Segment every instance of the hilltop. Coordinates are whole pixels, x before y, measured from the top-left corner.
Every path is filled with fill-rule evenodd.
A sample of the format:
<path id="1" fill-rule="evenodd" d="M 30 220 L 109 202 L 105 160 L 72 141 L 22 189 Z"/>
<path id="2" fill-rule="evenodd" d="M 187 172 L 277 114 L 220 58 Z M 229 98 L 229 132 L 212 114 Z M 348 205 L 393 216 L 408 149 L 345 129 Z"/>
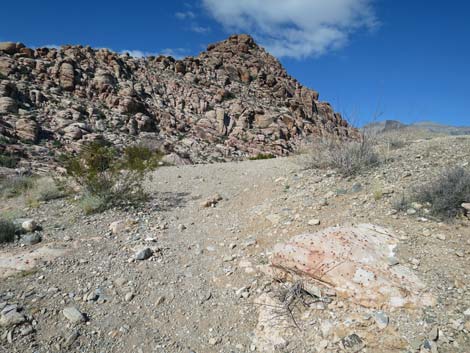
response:
<path id="1" fill-rule="evenodd" d="M 179 164 L 237 160 L 263 153 L 278 156 L 287 155 L 296 149 L 302 140 L 331 134 L 341 138 L 355 137 L 357 133 L 328 103 L 319 102 L 319 93 L 302 85 L 288 74 L 279 61 L 255 43 L 252 37 L 242 34 L 232 36 L 224 41 L 210 45 L 200 55 L 177 60 L 168 56 L 137 58 L 103 49 L 94 49 L 88 46 L 64 46 L 59 49 L 44 48 L 30 49 L 20 43 L 0 42 L 0 152 L 21 159 L 23 163 L 45 168 L 63 151 L 78 150 L 83 143 L 104 138 L 119 147 L 140 141 L 168 155 L 171 162 Z"/>

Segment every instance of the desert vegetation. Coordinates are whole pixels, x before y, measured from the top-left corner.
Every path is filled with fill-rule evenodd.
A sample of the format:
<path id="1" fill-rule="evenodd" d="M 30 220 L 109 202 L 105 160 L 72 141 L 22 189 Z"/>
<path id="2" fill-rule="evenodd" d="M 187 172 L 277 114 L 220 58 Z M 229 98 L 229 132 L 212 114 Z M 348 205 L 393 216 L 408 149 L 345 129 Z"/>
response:
<path id="1" fill-rule="evenodd" d="M 328 168 L 337 170 L 342 176 L 347 177 L 352 176 L 376 166 L 380 163 L 380 158 L 374 140 L 364 135 L 359 141 L 353 140 L 344 140 L 328 138 L 323 139 L 319 142 L 313 145 L 309 154 L 311 157 L 309 161 L 310 167 L 315 168 Z"/>
<path id="2" fill-rule="evenodd" d="M 470 201 L 470 172 L 462 167 L 452 167 L 441 172 L 435 179 L 415 187 L 412 193 L 411 197 L 413 201 L 421 203 L 428 206 L 432 215 L 448 219 L 453 218 L 463 213 L 462 204 Z"/>
<path id="3" fill-rule="evenodd" d="M 80 152 L 75 156 L 68 155 L 63 157 L 63 162 L 68 175 L 81 189 L 82 195 L 79 204 L 86 214 L 97 212 L 115 206 L 131 203 L 138 203 L 146 198 L 143 184 L 148 172 L 158 167 L 161 159 L 162 155 L 142 146 L 129 146 L 120 151 L 103 142 L 93 142 L 84 146 Z"/>

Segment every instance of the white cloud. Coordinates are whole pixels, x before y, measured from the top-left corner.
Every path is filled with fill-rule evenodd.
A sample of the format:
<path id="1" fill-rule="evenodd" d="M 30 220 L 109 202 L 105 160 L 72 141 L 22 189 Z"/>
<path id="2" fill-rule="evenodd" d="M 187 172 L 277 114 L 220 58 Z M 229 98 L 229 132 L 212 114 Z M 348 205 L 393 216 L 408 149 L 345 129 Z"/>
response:
<path id="1" fill-rule="evenodd" d="M 210 32 L 211 30 L 211 28 L 209 27 L 200 26 L 196 24 L 192 25 L 190 28 L 191 32 L 192 31 L 199 34 L 206 34 Z"/>
<path id="2" fill-rule="evenodd" d="M 371 29 L 377 26 L 378 22 L 374 12 L 373 5 L 374 0 L 234 0 L 202 0 L 205 7 L 211 15 L 229 31 L 236 31 L 249 33 L 255 36 L 257 40 L 276 56 L 300 58 L 310 56 L 318 56 L 330 51 L 344 46 L 353 32 L 362 29 Z"/>
<path id="3" fill-rule="evenodd" d="M 196 16 L 194 12 L 190 11 L 187 11 L 183 12 L 177 12 L 175 13 L 175 17 L 181 20 L 190 19 L 194 19 Z"/>

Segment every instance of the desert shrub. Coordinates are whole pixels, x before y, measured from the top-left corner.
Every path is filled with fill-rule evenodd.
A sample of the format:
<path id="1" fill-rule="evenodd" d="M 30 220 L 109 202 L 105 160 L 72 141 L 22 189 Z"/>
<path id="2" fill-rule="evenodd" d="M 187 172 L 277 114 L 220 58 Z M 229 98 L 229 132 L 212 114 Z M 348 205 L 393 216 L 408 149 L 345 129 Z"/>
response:
<path id="1" fill-rule="evenodd" d="M 82 148 L 79 154 L 75 156 L 66 156 L 64 162 L 67 173 L 74 181 L 82 187 L 90 204 L 96 205 L 101 204 L 95 211 L 101 211 L 107 208 L 124 203 L 137 202 L 145 198 L 143 187 L 143 182 L 146 176 L 147 172 L 157 167 L 162 156 L 144 147 L 136 145 L 127 147 L 120 153 L 114 148 L 102 142 L 92 142 Z M 86 207 L 90 210 L 95 207 Z"/>
<path id="2" fill-rule="evenodd" d="M 17 158 L 14 157 L 9 155 L 0 155 L 0 167 L 13 168 L 14 168 L 17 166 L 18 162 Z"/>
<path id="3" fill-rule="evenodd" d="M 409 201 L 406 196 L 404 192 L 397 197 L 392 200 L 392 208 L 396 210 L 396 211 L 400 211 L 402 212 L 406 211 L 409 205 Z"/>
<path id="4" fill-rule="evenodd" d="M 12 242 L 15 238 L 15 234 L 17 229 L 15 225 L 12 221 L 4 219 L 0 219 L 0 243 Z"/>
<path id="5" fill-rule="evenodd" d="M 456 216 L 462 212 L 461 204 L 465 202 L 470 202 L 470 172 L 460 167 L 455 167 L 444 171 L 434 180 L 416 188 L 413 193 L 413 200 L 422 203 L 429 203 L 431 214 L 445 218 L 451 218 Z"/>
<path id="6" fill-rule="evenodd" d="M 330 168 L 335 169 L 344 176 L 351 176 L 379 164 L 379 156 L 371 139 L 364 137 L 360 141 L 352 140 L 335 140 L 331 139 L 323 140 L 315 145 L 315 147 L 311 154 L 311 166 L 317 168 Z"/>
<path id="7" fill-rule="evenodd" d="M 98 196 L 91 195 L 89 194 L 84 194 L 80 199 L 78 204 L 85 214 L 88 215 L 100 212 L 106 209 L 106 204 L 107 206 L 106 200 Z"/>
<path id="8" fill-rule="evenodd" d="M 36 180 L 33 187 L 32 187 L 30 192 L 30 196 L 38 201 L 48 201 L 61 198 L 67 194 L 65 189 L 65 185 L 58 180 L 50 177 L 41 178 Z"/>
<path id="9" fill-rule="evenodd" d="M 17 176 L 5 178 L 0 181 L 0 195 L 9 198 L 13 197 L 18 196 L 27 192 L 33 187 L 34 183 L 34 178 L 29 176 Z"/>
<path id="10" fill-rule="evenodd" d="M 251 157 L 249 157 L 249 160 L 260 160 L 271 159 L 276 158 L 273 154 L 269 153 L 268 154 L 260 153 L 255 156 Z"/>

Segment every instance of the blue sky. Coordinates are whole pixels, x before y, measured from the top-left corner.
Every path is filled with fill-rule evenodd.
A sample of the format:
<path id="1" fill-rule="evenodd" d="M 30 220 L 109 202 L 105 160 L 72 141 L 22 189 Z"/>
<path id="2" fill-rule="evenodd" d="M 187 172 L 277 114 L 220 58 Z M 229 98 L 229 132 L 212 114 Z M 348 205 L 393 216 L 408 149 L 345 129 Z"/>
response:
<path id="1" fill-rule="evenodd" d="M 204 49 L 209 43 L 224 39 L 231 33 L 248 33 L 280 58 L 290 74 L 306 85 L 319 91 L 321 99 L 328 101 L 354 123 L 361 125 L 379 115 L 381 119 L 398 119 L 405 122 L 429 120 L 456 125 L 470 125 L 470 22 L 467 18 L 470 12 L 470 3 L 460 0 L 437 1 L 373 0 L 237 0 L 110 1 L 83 0 L 78 3 L 54 0 L 28 1 L 9 1 L 2 4 L 3 15 L 0 24 L 0 41 L 20 41 L 31 47 L 48 45 L 79 44 L 110 48 L 117 51 L 127 50 L 136 55 L 163 53 L 176 56 L 195 55 Z"/>

